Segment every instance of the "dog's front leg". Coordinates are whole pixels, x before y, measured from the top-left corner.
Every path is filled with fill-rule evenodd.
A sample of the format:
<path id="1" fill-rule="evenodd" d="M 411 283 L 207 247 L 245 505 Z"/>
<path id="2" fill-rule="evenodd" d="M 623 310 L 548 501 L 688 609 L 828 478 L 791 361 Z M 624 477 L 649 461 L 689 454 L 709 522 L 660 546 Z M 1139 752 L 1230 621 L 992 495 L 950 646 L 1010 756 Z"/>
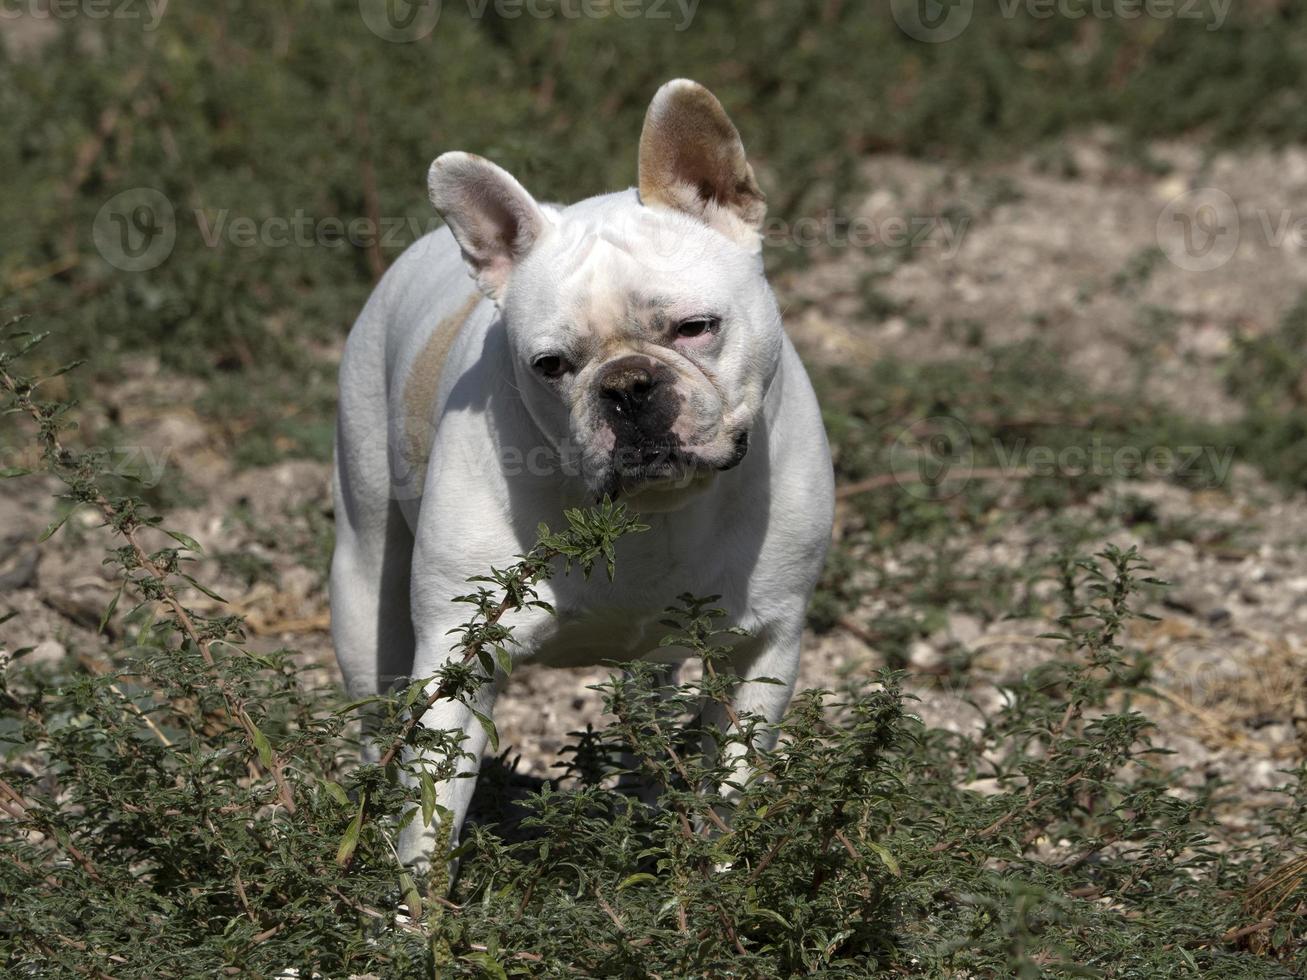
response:
<path id="1" fill-rule="evenodd" d="M 729 706 L 713 700 L 704 707 L 704 721 L 710 729 L 704 740 L 705 761 L 711 763 L 718 754 L 718 737 L 711 729 L 729 737 L 725 744 L 724 757 L 729 773 L 718 791 L 726 804 L 734 804 L 742 794 L 742 788 L 752 774 L 748 760 L 750 749 L 765 752 L 774 748 L 779 735 L 779 724 L 791 700 L 798 677 L 802 621 L 792 626 L 768 630 L 737 648 L 730 664 L 737 678 Z M 752 740 L 746 743 L 735 728 L 736 719 L 747 725 L 750 717 L 759 719 Z M 724 818 L 730 818 L 728 806 L 719 813 Z"/>
<path id="2" fill-rule="evenodd" d="M 475 691 L 464 695 L 464 701 L 442 697 L 420 719 L 424 728 L 436 731 L 450 731 L 463 736 L 456 774 L 435 784 L 437 805 L 448 812 L 448 827 L 441 826 L 439 813 L 425 826 L 420 812 L 406 825 L 398 843 L 401 860 L 425 870 L 431 861 L 444 857 L 433 852 L 444 840 L 450 851 L 456 849 L 476 785 L 481 759 L 489 741 L 489 732 L 472 710 L 493 721 L 495 702 L 506 678 L 498 669 L 493 678 L 486 678 Z M 446 664 L 462 662 L 465 653 L 461 646 L 451 649 L 451 641 L 456 637 L 463 609 L 447 601 L 437 601 L 433 597 L 454 593 L 453 583 L 424 583 L 414 590 L 414 621 L 417 643 L 413 669 L 413 678 L 434 678 Z M 552 623 L 551 615 L 534 607 L 512 613 L 513 642 L 510 647 L 517 661 L 536 648 L 542 631 Z M 547 601 L 556 597 L 542 584 L 539 595 Z M 420 765 L 421 756 L 410 750 L 405 759 Z M 405 772 L 405 780 L 412 786 L 418 777 Z M 479 661 L 474 658 L 471 666 L 481 673 Z M 457 864 L 450 864 L 451 881 Z"/>
<path id="3" fill-rule="evenodd" d="M 434 852 L 444 836 L 450 851 L 457 847 L 462 826 L 474 793 L 482 755 L 487 747 L 489 734 L 472 710 L 492 719 L 502 677 L 486 678 L 475 691 L 464 695 L 466 702 L 450 698 L 441 698 L 422 715 L 421 725 L 428 730 L 460 733 L 463 737 L 455 776 L 435 782 L 436 803 L 449 813 L 448 835 L 442 834 L 440 814 L 434 815 L 430 825 L 424 824 L 422 812 L 418 812 L 406 825 L 400 837 L 399 854 L 403 862 L 425 869 L 431 861 L 442 858 Z M 457 654 L 424 658 L 420 646 L 413 674 L 418 677 L 433 677 L 444 663 L 459 658 Z M 413 787 L 417 784 L 422 767 L 441 761 L 427 758 L 419 752 L 410 748 L 404 757 L 415 772 L 404 772 L 404 781 Z M 456 869 L 455 865 L 450 866 L 451 877 Z"/>

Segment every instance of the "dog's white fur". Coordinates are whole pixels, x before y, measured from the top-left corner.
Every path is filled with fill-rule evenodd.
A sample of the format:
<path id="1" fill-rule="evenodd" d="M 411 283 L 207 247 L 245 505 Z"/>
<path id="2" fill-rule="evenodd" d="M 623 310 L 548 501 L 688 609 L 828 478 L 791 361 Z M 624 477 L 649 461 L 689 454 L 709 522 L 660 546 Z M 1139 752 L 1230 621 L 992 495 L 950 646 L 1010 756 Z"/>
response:
<path id="1" fill-rule="evenodd" d="M 558 525 L 563 511 L 617 491 L 651 528 L 618 541 L 616 580 L 559 575 L 540 587 L 557 616 L 534 610 L 513 615 L 514 657 L 562 666 L 669 654 L 658 648 L 664 609 L 680 592 L 719 596 L 733 623 L 751 634 L 735 648 L 736 710 L 778 722 L 794 690 L 806 606 L 824 560 L 833 510 L 831 461 L 818 407 L 804 368 L 785 334 L 759 255 L 763 202 L 734 127 L 710 92 L 680 79 L 658 90 L 640 144 L 640 188 L 557 207 L 537 204 L 515 179 L 489 162 L 467 154 L 447 153 L 431 165 L 431 195 L 449 226 L 414 243 L 383 278 L 349 336 L 342 364 L 335 464 L 337 538 L 331 573 L 332 636 L 348 690 L 356 698 L 389 688 L 400 677 L 428 678 L 456 653 L 450 630 L 467 620 L 471 608 L 450 599 L 469 590 L 468 576 L 506 565 L 532 546 L 539 522 Z M 604 395 L 602 370 L 625 357 L 658 372 L 669 415 L 662 438 L 682 448 L 674 463 L 643 469 L 620 466 L 614 445 L 621 421 Z M 427 727 L 464 731 L 466 750 L 479 759 L 487 737 L 466 706 L 442 700 L 422 719 Z M 438 787 L 438 801 L 451 812 L 456 841 L 476 780 L 458 777 Z M 429 854 L 436 832 L 416 819 L 402 837 L 401 856 L 415 862 Z M 720 318 L 711 333 L 682 338 L 683 321 L 706 315 Z M 563 355 L 567 373 L 546 378 L 536 360 Z M 478 710 L 491 714 L 498 683 L 483 685 Z M 737 458 L 744 432 L 749 451 Z"/>

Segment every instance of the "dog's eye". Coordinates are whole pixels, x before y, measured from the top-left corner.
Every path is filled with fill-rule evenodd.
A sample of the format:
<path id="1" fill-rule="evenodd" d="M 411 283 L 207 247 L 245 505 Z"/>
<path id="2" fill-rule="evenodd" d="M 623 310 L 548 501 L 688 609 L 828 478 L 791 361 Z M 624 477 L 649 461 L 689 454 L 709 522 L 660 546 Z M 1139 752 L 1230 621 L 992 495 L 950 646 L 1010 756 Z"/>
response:
<path id="1" fill-rule="evenodd" d="M 533 360 L 533 367 L 544 377 L 554 379 L 560 377 L 567 372 L 569 365 L 565 359 L 557 355 L 543 355 Z"/>
<path id="2" fill-rule="evenodd" d="M 681 322 L 677 328 L 677 337 L 690 339 L 700 337 L 713 331 L 717 325 L 717 319 L 710 317 L 698 317 Z"/>

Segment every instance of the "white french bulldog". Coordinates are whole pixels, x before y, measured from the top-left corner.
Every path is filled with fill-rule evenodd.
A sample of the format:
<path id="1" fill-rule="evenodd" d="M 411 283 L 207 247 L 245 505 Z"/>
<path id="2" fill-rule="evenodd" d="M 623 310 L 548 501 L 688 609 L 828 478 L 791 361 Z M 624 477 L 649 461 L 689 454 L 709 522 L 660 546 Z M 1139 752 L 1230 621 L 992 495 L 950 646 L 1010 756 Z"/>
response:
<path id="1" fill-rule="evenodd" d="M 651 529 L 618 541 L 616 580 L 559 575 L 539 587 L 557 615 L 533 609 L 513 616 L 514 656 L 561 667 L 669 655 L 658 647 L 664 610 L 681 592 L 719 596 L 733 623 L 751 634 L 735 647 L 736 710 L 778 722 L 794 691 L 806 607 L 822 566 L 832 526 L 834 478 L 818 404 L 764 275 L 760 231 L 766 208 L 737 131 L 714 95 L 693 81 L 675 80 L 659 89 L 648 111 L 639 147 L 639 187 L 561 207 L 538 203 L 510 174 L 481 157 L 451 151 L 429 168 L 430 197 L 448 225 L 411 246 L 384 277 L 349 335 L 341 367 L 334 482 L 337 536 L 331 574 L 332 637 L 347 687 L 355 698 L 386 689 L 398 679 L 429 677 L 459 652 L 449 631 L 469 619 L 469 606 L 450 601 L 467 590 L 467 577 L 506 565 L 533 546 L 539 522 L 558 524 L 564 509 L 614 497 L 638 512 Z M 466 706 L 443 699 L 422 720 L 428 728 L 466 731 L 465 750 L 478 759 L 488 738 Z M 474 789 L 475 778 L 456 778 L 438 787 L 438 802 L 451 811 L 455 841 Z M 417 819 L 401 837 L 401 858 L 423 863 L 437 836 Z M 498 683 L 481 688 L 478 710 L 491 715 Z"/>

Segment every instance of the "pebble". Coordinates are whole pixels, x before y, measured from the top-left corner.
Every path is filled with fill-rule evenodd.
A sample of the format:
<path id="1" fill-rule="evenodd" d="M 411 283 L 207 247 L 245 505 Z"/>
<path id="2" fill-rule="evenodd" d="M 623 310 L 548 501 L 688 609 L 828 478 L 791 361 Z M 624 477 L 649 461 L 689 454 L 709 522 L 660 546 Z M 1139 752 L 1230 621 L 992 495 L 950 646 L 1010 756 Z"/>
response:
<path id="1" fill-rule="evenodd" d="M 979 640 L 983 633 L 983 626 L 977 617 L 964 613 L 954 612 L 949 614 L 948 621 L 948 633 L 954 641 L 968 648 Z"/>
<path id="2" fill-rule="evenodd" d="M 919 670 L 934 670 L 943 666 L 947 660 L 943 653 L 930 644 L 923 640 L 917 640 L 910 645 L 908 659 L 911 666 Z"/>
<path id="3" fill-rule="evenodd" d="M 37 644 L 34 648 L 24 659 L 31 663 L 53 664 L 62 661 L 67 655 L 67 649 L 63 644 L 54 639 L 47 639 Z"/>

